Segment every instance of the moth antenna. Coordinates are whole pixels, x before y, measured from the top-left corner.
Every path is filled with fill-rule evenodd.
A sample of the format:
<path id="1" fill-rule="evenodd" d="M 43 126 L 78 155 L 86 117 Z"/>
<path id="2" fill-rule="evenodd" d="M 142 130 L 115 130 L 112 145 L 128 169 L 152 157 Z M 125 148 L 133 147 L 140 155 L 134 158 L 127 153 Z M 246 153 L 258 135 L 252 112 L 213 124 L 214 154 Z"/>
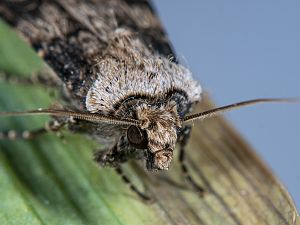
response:
<path id="1" fill-rule="evenodd" d="M 46 115 L 62 117 L 72 117 L 76 119 L 94 122 L 101 122 L 110 124 L 121 125 L 133 125 L 137 126 L 139 125 L 139 121 L 134 119 L 126 118 L 122 118 L 114 116 L 87 113 L 83 112 L 78 112 L 62 110 L 44 109 L 36 109 L 38 110 L 34 110 L 19 112 L 0 112 L 0 116 L 21 116 L 42 115 Z"/>
<path id="2" fill-rule="evenodd" d="M 300 103 L 300 98 L 261 98 L 259 99 L 254 99 L 240 102 L 220 107 L 212 109 L 198 113 L 189 115 L 184 118 L 182 122 L 191 122 L 198 119 L 202 120 L 222 114 L 225 112 L 229 111 L 246 106 L 262 103 Z"/>

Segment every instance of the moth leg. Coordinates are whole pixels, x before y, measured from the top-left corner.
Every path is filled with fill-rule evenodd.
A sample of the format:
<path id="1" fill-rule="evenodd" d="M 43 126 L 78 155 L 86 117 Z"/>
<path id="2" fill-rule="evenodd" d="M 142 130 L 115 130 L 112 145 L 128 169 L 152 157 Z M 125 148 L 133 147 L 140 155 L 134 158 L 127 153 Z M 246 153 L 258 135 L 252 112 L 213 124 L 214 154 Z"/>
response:
<path id="1" fill-rule="evenodd" d="M 53 121 L 47 122 L 45 126 L 42 128 L 37 129 L 32 131 L 24 130 L 26 131 L 18 131 L 12 130 L 1 132 L 0 133 L 0 140 L 4 140 L 5 139 L 9 140 L 24 139 L 32 139 L 37 137 L 41 135 L 50 131 L 53 132 L 59 132 L 59 130 L 66 124 L 55 120 Z"/>
<path id="2" fill-rule="evenodd" d="M 179 154 L 179 160 L 181 167 L 181 169 L 185 178 L 202 197 L 205 192 L 205 189 L 196 183 L 190 174 L 189 170 L 186 164 L 185 157 L 185 148 L 188 140 L 190 136 L 191 128 L 190 126 L 186 126 L 183 130 L 181 134 L 181 136 L 179 140 L 180 151 Z"/>
<path id="3" fill-rule="evenodd" d="M 152 199 L 139 190 L 138 189 L 130 180 L 126 174 L 124 174 L 124 172 L 120 166 L 116 168 L 115 169 L 117 173 L 122 179 L 125 184 L 128 185 L 131 190 L 136 193 L 139 197 L 145 201 L 151 201 Z"/>
<path id="4" fill-rule="evenodd" d="M 97 163 L 103 167 L 111 167 L 116 168 L 121 164 L 126 162 L 130 159 L 137 160 L 139 160 L 144 158 L 144 152 L 140 150 L 132 149 L 129 145 L 127 140 L 125 136 L 122 136 L 119 140 L 117 144 L 115 144 L 112 148 L 105 150 L 101 150 L 97 151 L 94 155 L 94 159 Z"/>
<path id="5" fill-rule="evenodd" d="M 108 150 L 100 151 L 96 152 L 94 156 L 94 160 L 100 165 L 104 167 L 110 167 L 115 168 L 116 172 L 120 175 L 123 181 L 128 185 L 130 189 L 134 192 L 142 199 L 146 201 L 150 201 L 151 199 L 150 197 L 138 190 L 138 189 L 130 180 L 124 173 L 121 167 L 121 164 L 126 162 L 130 159 L 134 159 L 137 160 L 143 158 L 144 154 L 144 152 L 140 150 L 131 149 L 128 144 L 127 139 L 123 136 L 122 136 L 117 144 L 112 148 Z"/>
<path id="6" fill-rule="evenodd" d="M 54 77 L 53 76 L 48 74 L 50 72 L 44 71 L 45 73 L 44 75 L 43 71 L 36 73 L 33 74 L 29 77 L 24 77 L 15 75 L 1 71 L 0 72 L 0 82 L 5 82 L 14 84 L 29 85 L 38 85 L 43 86 L 48 88 L 51 87 L 55 87 L 59 85 L 59 80 Z"/>

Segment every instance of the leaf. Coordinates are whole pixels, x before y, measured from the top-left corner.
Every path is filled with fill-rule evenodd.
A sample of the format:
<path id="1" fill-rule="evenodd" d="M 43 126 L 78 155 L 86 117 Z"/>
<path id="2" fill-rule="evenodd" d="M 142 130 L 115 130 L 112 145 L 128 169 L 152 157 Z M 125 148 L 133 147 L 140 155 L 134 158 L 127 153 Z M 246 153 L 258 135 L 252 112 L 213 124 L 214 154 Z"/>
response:
<path id="1" fill-rule="evenodd" d="M 92 161 L 92 153 L 98 144 L 84 136 L 71 134 L 66 131 L 64 141 L 50 133 L 29 141 L 18 140 L 14 141 L 0 140 L 0 224 L 107 224 L 111 225 L 118 224 L 237 224 L 245 225 L 250 224 L 299 224 L 299 217 L 291 198 L 284 188 L 252 150 L 222 117 L 195 124 L 188 150 L 188 162 L 193 176 L 208 192 L 202 199 L 184 182 L 179 163 L 175 160 L 169 172 L 149 173 L 134 163 L 125 166 L 126 172 L 137 186 L 156 199 L 152 205 L 141 201 L 121 180 L 112 169 L 100 168 Z M 0 20 L 0 70 L 23 76 L 42 68 L 42 61 Z M 42 87 L 0 82 L 0 111 L 18 111 L 48 106 L 57 100 L 50 95 L 51 91 Z M 41 127 L 48 117 L 0 117 L 0 130 L 16 129 L 21 131 Z M 213 106 L 208 102 L 204 102 L 199 110 Z"/>

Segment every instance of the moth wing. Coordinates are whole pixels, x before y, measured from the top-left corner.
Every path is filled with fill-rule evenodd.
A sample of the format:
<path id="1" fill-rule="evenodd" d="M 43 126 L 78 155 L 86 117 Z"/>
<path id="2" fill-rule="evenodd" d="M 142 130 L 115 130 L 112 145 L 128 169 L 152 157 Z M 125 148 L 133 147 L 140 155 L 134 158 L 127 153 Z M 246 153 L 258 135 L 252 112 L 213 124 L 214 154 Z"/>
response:
<path id="1" fill-rule="evenodd" d="M 174 60 L 174 53 L 166 34 L 163 29 L 153 7 L 149 1 L 127 0 L 94 0 L 88 1 L 66 0 L 57 0 L 55 1 L 29 1 L 28 5 L 25 1 L 15 2 L 12 4 L 7 1 L 0 1 L 0 16 L 16 28 L 51 67 L 61 80 L 65 83 L 68 94 L 77 104 L 80 110 L 85 109 L 83 98 L 84 99 L 96 75 L 93 69 L 96 63 L 98 58 L 102 56 L 110 38 L 115 30 L 120 27 L 129 29 L 138 34 L 141 40 L 152 50 Z"/>

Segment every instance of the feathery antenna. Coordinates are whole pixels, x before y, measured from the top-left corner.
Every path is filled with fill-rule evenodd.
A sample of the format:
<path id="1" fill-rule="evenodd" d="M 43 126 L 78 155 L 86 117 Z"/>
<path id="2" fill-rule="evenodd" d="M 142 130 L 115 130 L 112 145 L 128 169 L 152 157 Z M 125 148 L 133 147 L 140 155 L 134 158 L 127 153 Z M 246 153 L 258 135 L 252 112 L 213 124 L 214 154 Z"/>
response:
<path id="1" fill-rule="evenodd" d="M 110 124 L 127 125 L 135 125 L 135 126 L 139 125 L 139 121 L 134 119 L 126 118 L 120 118 L 113 116 L 97 114 L 94 114 L 82 112 L 76 112 L 63 110 L 43 109 L 40 109 L 36 110 L 27 111 L 19 112 L 0 112 L 0 116 L 21 116 L 42 115 L 46 115 L 62 117 L 72 117 L 76 119 L 89 121 L 94 122 L 101 122 Z"/>

